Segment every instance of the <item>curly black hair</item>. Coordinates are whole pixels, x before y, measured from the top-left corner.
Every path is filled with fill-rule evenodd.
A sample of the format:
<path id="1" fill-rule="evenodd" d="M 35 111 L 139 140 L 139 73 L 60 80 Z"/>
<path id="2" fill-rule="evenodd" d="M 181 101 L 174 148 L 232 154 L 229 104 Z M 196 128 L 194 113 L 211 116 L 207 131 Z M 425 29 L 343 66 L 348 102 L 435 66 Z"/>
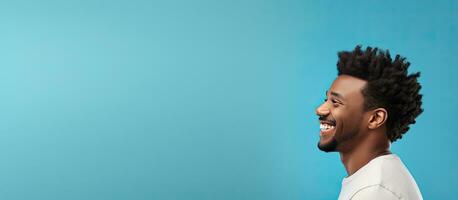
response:
<path id="1" fill-rule="evenodd" d="M 422 106 L 422 94 L 418 94 L 421 87 L 417 79 L 420 75 L 420 71 L 409 75 L 407 70 L 410 65 L 403 56 L 397 55 L 393 61 L 388 50 L 384 51 L 377 48 L 367 47 L 365 51 L 361 50 L 361 46 L 357 45 L 353 51 L 342 51 L 337 54 L 339 59 L 337 63 L 338 75 L 348 75 L 368 81 L 365 87 L 362 91 L 364 98 L 364 110 L 366 111 L 377 108 L 385 108 L 389 114 L 386 122 L 387 128 L 387 136 L 392 143 L 403 136 L 409 129 L 409 124 L 415 124 L 415 118 L 423 112 Z"/>

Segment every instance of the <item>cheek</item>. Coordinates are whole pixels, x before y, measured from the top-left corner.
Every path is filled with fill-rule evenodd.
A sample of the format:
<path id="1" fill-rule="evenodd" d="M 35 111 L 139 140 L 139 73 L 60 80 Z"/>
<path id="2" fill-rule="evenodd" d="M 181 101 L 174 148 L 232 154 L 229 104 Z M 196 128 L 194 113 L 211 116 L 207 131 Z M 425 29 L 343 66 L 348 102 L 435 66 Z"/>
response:
<path id="1" fill-rule="evenodd" d="M 350 109 L 344 110 L 344 109 L 338 114 L 340 114 L 338 119 L 336 119 L 340 125 L 340 128 L 343 129 L 342 131 L 346 132 L 355 130 L 360 129 L 363 121 L 362 114 L 359 110 L 354 109 Z"/>

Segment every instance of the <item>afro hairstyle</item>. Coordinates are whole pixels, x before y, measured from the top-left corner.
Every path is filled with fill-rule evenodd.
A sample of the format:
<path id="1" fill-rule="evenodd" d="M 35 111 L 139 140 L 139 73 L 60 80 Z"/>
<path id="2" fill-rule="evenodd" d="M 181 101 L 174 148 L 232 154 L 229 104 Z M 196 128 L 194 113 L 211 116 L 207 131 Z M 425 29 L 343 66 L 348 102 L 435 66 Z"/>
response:
<path id="1" fill-rule="evenodd" d="M 362 79 L 367 81 L 366 86 L 361 90 L 364 97 L 364 111 L 379 108 L 385 108 L 389 114 L 386 123 L 387 130 L 386 134 L 391 142 L 401 139 L 403 135 L 409 130 L 409 125 L 416 123 L 415 119 L 423 112 L 422 106 L 422 94 L 419 94 L 421 86 L 417 80 L 420 75 L 420 71 L 409 75 L 407 71 L 410 64 L 403 56 L 396 55 L 393 61 L 388 50 L 384 51 L 377 48 L 367 47 L 364 51 L 359 44 L 353 51 L 342 51 L 338 53 L 338 61 L 337 63 L 338 75 L 347 75 Z"/>

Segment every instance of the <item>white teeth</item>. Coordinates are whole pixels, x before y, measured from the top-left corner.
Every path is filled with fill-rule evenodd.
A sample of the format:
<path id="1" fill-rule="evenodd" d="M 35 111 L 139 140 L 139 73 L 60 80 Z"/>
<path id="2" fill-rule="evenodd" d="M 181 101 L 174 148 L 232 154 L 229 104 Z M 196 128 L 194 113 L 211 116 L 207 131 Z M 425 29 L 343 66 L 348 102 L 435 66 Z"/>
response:
<path id="1" fill-rule="evenodd" d="M 333 126 L 326 124 L 320 124 L 320 130 L 324 131 L 327 130 L 335 128 L 335 126 Z"/>

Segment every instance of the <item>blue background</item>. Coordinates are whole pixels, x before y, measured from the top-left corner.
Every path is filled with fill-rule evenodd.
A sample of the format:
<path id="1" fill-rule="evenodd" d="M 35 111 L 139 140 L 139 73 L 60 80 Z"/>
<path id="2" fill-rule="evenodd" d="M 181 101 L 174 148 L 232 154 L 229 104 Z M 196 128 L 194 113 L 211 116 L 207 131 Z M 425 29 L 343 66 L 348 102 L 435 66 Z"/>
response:
<path id="1" fill-rule="evenodd" d="M 336 76 L 337 51 L 353 49 L 356 44 L 377 46 L 405 56 L 412 62 L 411 71 L 420 71 L 425 111 L 403 139 L 393 144 L 393 151 L 401 157 L 416 179 L 425 199 L 454 199 L 458 185 L 457 133 L 454 126 L 458 99 L 456 92 L 458 69 L 458 4 L 454 1 L 293 1 L 237 1 L 188 1 L 180 0 L 158 1 L 1 1 L 0 9 L 0 199 L 181 199 L 263 199 L 336 199 L 340 190 L 341 179 L 347 175 L 337 153 L 327 154 L 317 150 L 318 125 L 314 110 L 323 100 L 325 91 Z"/>

